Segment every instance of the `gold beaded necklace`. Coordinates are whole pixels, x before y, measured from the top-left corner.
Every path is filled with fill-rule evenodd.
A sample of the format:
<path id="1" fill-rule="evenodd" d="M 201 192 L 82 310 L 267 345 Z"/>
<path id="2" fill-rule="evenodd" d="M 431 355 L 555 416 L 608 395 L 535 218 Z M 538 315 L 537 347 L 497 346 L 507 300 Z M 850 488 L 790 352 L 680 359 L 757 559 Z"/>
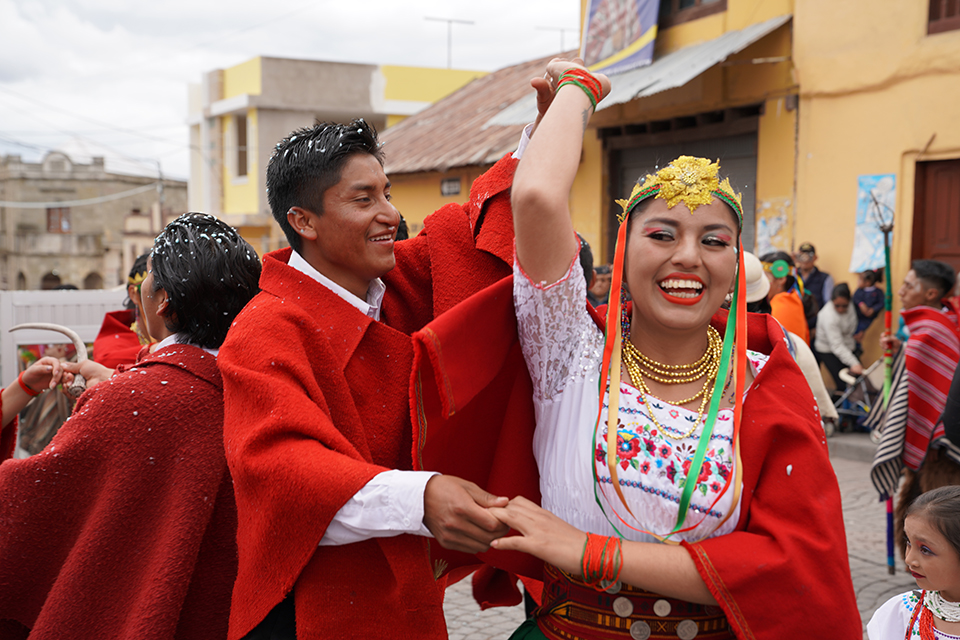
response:
<path id="1" fill-rule="evenodd" d="M 624 340 L 622 350 L 623 362 L 634 385 L 644 394 L 651 420 L 663 435 L 678 442 L 694 432 L 700 422 L 713 394 L 712 381 L 716 378 L 719 368 L 722 345 L 722 341 L 718 333 L 712 326 L 708 326 L 708 346 L 703 356 L 693 364 L 669 365 L 655 361 L 642 354 L 630 340 Z M 670 404 L 683 405 L 702 397 L 696 419 L 689 430 L 681 436 L 674 436 L 666 432 L 655 416 L 649 402 L 650 398 L 668 402 L 652 394 L 644 380 L 644 376 L 665 384 L 681 384 L 690 382 L 706 377 L 703 386 L 693 397 Z"/>

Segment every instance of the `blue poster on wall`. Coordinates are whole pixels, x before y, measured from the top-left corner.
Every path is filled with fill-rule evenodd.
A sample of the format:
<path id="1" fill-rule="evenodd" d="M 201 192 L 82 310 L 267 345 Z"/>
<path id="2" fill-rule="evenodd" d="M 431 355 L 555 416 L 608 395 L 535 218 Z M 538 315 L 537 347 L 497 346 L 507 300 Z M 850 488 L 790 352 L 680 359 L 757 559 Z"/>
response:
<path id="1" fill-rule="evenodd" d="M 884 240 L 880 225 L 892 223 L 896 199 L 896 176 L 892 174 L 858 176 L 858 193 L 854 245 L 849 271 L 854 273 L 881 268 L 885 266 Z"/>
<path id="2" fill-rule="evenodd" d="M 660 0 L 590 0 L 582 38 L 581 56 L 592 71 L 608 74 L 619 73 L 651 63 L 653 56 L 654 41 L 657 33 L 657 18 Z"/>

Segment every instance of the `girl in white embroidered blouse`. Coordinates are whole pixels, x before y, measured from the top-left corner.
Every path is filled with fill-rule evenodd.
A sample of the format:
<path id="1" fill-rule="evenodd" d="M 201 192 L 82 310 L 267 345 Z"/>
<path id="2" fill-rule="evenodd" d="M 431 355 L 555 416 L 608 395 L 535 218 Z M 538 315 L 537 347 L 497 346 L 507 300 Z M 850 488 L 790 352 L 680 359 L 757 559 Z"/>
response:
<path id="1" fill-rule="evenodd" d="M 869 640 L 901 640 L 913 638 L 924 640 L 960 638 L 960 486 L 949 486 L 936 489 L 920 495 L 908 508 L 904 526 L 906 554 L 905 559 L 906 565 L 920 589 L 894 596 L 876 611 L 867 628 Z"/>
<path id="2" fill-rule="evenodd" d="M 543 605 L 513 638 L 732 638 L 780 628 L 755 619 L 748 605 L 745 613 L 720 576 L 710 580 L 711 559 L 686 544 L 734 533 L 750 519 L 741 515 L 742 472 L 738 445 L 742 400 L 769 357 L 746 349 L 746 315 L 737 284 L 742 211 L 739 195 L 717 177 L 719 164 L 683 155 L 638 185 L 622 205 L 626 222 L 621 224 L 606 332 L 590 317 L 585 304 L 586 286 L 577 262 L 579 244 L 571 223 L 568 196 L 579 165 L 583 135 L 595 104 L 611 90 L 607 77 L 588 73 L 578 62 L 555 60 L 548 67 L 548 78 L 557 92 L 517 168 L 512 194 L 516 240 L 514 299 L 521 345 L 533 383 L 537 425 L 533 446 L 541 478 L 542 508 L 519 496 L 494 514 L 521 534 L 494 541 L 493 548 L 530 553 L 546 561 Z M 857 615 L 843 548 L 837 611 Z M 842 534 L 837 487 L 826 482 L 831 526 Z M 731 292 L 735 301 L 725 328 L 714 329 L 711 320 Z M 815 454 L 818 471 L 830 467 L 824 449 Z M 632 300 L 632 306 L 614 295 L 622 283 Z M 809 423 L 820 426 L 811 397 Z M 748 555 L 750 540 L 742 537 L 743 552 Z"/>

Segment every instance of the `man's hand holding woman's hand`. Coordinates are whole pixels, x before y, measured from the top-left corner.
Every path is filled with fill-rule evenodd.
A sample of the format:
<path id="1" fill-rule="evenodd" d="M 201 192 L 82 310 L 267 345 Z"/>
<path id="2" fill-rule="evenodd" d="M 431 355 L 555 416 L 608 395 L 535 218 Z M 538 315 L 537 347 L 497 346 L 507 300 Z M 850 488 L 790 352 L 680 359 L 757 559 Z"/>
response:
<path id="1" fill-rule="evenodd" d="M 424 523 L 442 547 L 468 553 L 480 553 L 488 550 L 491 542 L 507 534 L 509 528 L 492 514 L 492 508 L 507 506 L 507 497 L 497 497 L 487 492 L 474 483 L 454 476 L 437 475 L 428 480 L 424 493 Z"/>

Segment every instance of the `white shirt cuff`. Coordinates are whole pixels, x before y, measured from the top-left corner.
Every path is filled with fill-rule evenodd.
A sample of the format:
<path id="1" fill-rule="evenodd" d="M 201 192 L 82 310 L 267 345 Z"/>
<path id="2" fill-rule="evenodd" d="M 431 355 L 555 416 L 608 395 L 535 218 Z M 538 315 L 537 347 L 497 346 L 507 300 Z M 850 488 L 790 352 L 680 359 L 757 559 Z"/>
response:
<path id="1" fill-rule="evenodd" d="M 514 158 L 519 159 L 521 158 L 530 140 L 534 124 L 530 123 L 524 127 L 518 147 L 514 153 L 512 154 Z"/>
<path id="2" fill-rule="evenodd" d="M 434 472 L 389 470 L 375 476 L 342 506 L 327 528 L 319 546 L 334 546 L 350 544 L 373 538 L 410 534 L 433 537 L 423 523 L 425 487 L 430 478 L 438 474 Z"/>

